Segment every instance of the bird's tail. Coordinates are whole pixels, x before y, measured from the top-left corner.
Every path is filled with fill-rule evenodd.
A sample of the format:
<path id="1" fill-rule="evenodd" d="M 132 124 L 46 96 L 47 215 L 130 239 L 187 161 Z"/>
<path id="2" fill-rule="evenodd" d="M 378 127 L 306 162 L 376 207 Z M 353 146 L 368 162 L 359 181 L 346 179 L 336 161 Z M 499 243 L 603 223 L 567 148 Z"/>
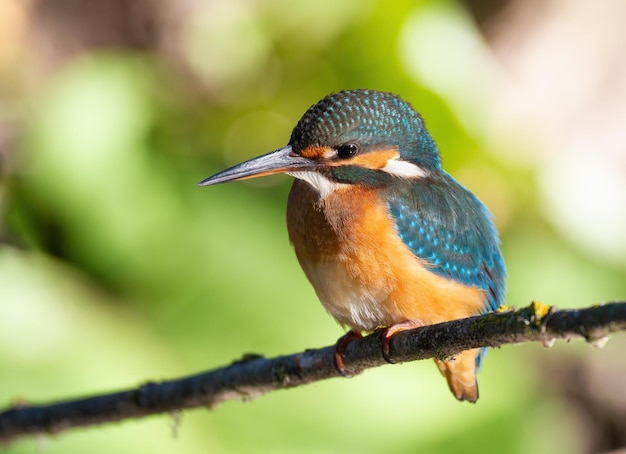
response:
<path id="1" fill-rule="evenodd" d="M 446 377 L 450 389 L 456 398 L 461 401 L 466 400 L 470 402 L 476 402 L 479 396 L 478 389 L 478 384 L 476 379 L 477 359 L 481 349 L 472 349 L 458 354 L 448 360 L 435 360 L 440 372 Z"/>

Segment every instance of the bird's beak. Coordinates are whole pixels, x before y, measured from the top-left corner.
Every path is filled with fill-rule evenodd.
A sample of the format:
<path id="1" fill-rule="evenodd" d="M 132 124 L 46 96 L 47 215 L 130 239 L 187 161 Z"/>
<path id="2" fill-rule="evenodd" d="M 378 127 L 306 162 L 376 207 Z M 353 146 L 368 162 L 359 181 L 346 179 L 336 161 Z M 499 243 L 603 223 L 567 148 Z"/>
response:
<path id="1" fill-rule="evenodd" d="M 198 185 L 205 186 L 232 181 L 248 179 L 274 174 L 305 170 L 314 167 L 313 161 L 307 158 L 301 156 L 293 152 L 290 144 L 283 148 L 244 162 L 216 174 L 201 181 Z"/>

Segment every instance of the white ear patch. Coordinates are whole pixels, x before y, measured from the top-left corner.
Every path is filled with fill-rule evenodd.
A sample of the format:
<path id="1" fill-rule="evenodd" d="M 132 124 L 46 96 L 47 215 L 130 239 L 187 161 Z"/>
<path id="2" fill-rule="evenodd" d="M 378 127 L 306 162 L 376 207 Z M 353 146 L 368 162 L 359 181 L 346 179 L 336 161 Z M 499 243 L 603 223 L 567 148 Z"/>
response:
<path id="1" fill-rule="evenodd" d="M 350 185 L 333 182 L 317 172 L 311 171 L 294 171 L 287 174 L 307 182 L 317 190 L 320 195 L 320 199 L 323 199 L 336 190 L 340 188 L 349 186 Z"/>
<path id="2" fill-rule="evenodd" d="M 428 172 L 420 167 L 412 163 L 399 159 L 399 156 L 388 160 L 385 166 L 380 169 L 390 174 L 398 177 L 409 178 L 422 178 L 428 176 Z"/>

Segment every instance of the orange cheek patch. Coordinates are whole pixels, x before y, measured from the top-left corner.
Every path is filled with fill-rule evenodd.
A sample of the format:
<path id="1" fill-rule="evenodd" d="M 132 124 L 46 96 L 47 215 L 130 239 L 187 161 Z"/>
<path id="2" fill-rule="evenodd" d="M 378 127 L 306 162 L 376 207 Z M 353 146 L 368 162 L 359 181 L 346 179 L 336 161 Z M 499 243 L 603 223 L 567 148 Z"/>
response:
<path id="1" fill-rule="evenodd" d="M 333 165 L 353 165 L 376 170 L 381 169 L 386 166 L 389 160 L 399 157 L 399 151 L 395 148 L 391 148 L 385 149 L 376 150 L 358 155 L 351 159 L 338 161 L 334 162 Z"/>
<path id="2" fill-rule="evenodd" d="M 317 146 L 309 146 L 300 153 L 303 157 L 311 159 L 320 159 L 324 158 L 329 151 L 331 151 L 331 147 Z"/>

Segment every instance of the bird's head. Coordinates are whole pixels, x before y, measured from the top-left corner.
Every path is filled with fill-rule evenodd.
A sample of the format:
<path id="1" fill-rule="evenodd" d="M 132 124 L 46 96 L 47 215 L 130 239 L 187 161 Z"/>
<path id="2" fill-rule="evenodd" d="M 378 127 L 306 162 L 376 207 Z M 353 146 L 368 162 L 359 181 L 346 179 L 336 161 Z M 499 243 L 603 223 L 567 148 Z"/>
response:
<path id="1" fill-rule="evenodd" d="M 371 186 L 382 186 L 398 178 L 421 178 L 441 169 L 438 150 L 418 113 L 406 102 L 394 94 L 369 90 L 349 90 L 327 96 L 307 110 L 294 128 L 288 146 L 242 163 L 208 178 L 198 184 L 202 186 L 280 173 L 286 173 L 311 183 L 324 197 L 340 184 L 353 184 Z"/>

